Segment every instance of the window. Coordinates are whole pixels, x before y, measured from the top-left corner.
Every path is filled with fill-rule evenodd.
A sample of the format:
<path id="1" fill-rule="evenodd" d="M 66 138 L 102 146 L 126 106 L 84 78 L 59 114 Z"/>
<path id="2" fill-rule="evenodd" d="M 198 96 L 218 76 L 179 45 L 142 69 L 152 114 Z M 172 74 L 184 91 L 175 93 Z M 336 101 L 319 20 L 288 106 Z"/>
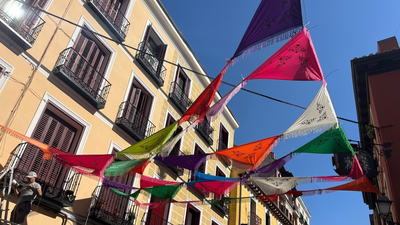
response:
<path id="1" fill-rule="evenodd" d="M 149 117 L 153 100 L 153 96 L 135 79 L 133 79 L 126 101 L 121 103 L 116 121 L 117 125 L 121 126 L 124 130 L 138 141 L 139 141 L 149 136 L 153 133 L 155 129 L 155 125 L 149 120 Z"/>
<path id="2" fill-rule="evenodd" d="M 180 153 L 181 144 L 181 140 L 179 140 L 173 148 L 169 155 L 172 156 L 178 156 Z M 168 114 L 166 123 L 165 127 L 169 126 L 170 125 L 176 121 L 170 114 Z M 174 137 L 184 130 L 179 126 L 172 136 L 171 138 Z"/>
<path id="3" fill-rule="evenodd" d="M 131 211 L 128 207 L 132 206 L 133 202 L 129 199 L 116 193 L 110 189 L 102 186 L 98 195 L 96 203 L 95 208 L 92 213 L 97 217 L 101 218 L 101 220 L 105 220 L 112 221 L 119 217 L 123 221 L 129 218 L 125 218 L 125 215 L 130 215 Z M 130 186 L 134 185 L 134 176 L 127 174 L 120 176 L 104 177 L 109 180 Z M 130 194 L 130 190 L 122 190 L 126 194 Z M 118 153 L 118 150 L 114 148 L 112 154 Z M 117 161 L 119 160 L 115 159 Z"/>
<path id="4" fill-rule="evenodd" d="M 86 3 L 93 9 L 95 13 L 99 15 L 99 16 L 117 37 L 121 41 L 125 41 L 126 34 L 129 28 L 130 24 L 128 20 L 125 16 L 129 2 L 129 0 L 90 0 Z"/>
<path id="5" fill-rule="evenodd" d="M 212 221 L 211 225 L 219 225 L 217 222 L 213 221 Z"/>
<path id="6" fill-rule="evenodd" d="M 222 123 L 220 124 L 219 135 L 218 146 L 218 150 L 222 150 L 228 148 L 228 145 L 229 133 L 226 128 L 222 125 Z"/>
<path id="7" fill-rule="evenodd" d="M 161 87 L 164 83 L 164 78 L 166 70 L 163 65 L 163 61 L 166 53 L 167 46 L 156 33 L 152 25 L 148 25 L 145 34 L 143 41 L 139 45 L 140 52 L 138 50 L 136 57 L 138 61 L 143 67 Z"/>
<path id="8" fill-rule="evenodd" d="M 193 205 L 188 204 L 187 210 L 186 214 L 185 225 L 199 225 L 200 223 L 200 218 L 201 214 L 199 210 L 192 206 Z"/>
<path id="9" fill-rule="evenodd" d="M 43 114 L 36 125 L 33 133 L 32 138 L 63 151 L 73 154 L 75 154 L 84 128 L 83 126 L 51 104 L 48 104 Z M 17 180 L 25 180 L 25 175 L 31 171 L 37 172 L 37 181 L 42 185 L 44 194 L 48 194 L 52 196 L 62 196 L 65 190 L 73 180 L 67 178 L 70 170 L 64 167 L 54 159 L 50 160 L 44 160 L 42 157 L 44 152 L 32 145 L 27 145 L 20 158 L 16 167 L 15 176 Z"/>
<path id="10" fill-rule="evenodd" d="M 189 98 L 189 94 L 191 81 L 184 71 L 182 67 L 178 65 L 176 74 L 175 79 L 171 86 L 171 91 L 170 96 L 179 110 L 183 113 L 189 108 L 192 103 L 192 102 Z"/>
<path id="11" fill-rule="evenodd" d="M 4 66 L 0 65 L 0 81 L 3 77 L 4 75 L 5 77 L 6 69 Z"/>
<path id="12" fill-rule="evenodd" d="M 178 65 L 178 67 L 175 81 L 177 86 L 175 87 L 179 88 L 180 92 L 181 93 L 187 95 L 185 96 L 189 96 L 190 82 L 190 80 L 186 74 L 183 68 L 182 67 Z"/>
<path id="13" fill-rule="evenodd" d="M 266 219 L 264 220 L 266 221 L 265 225 L 271 225 L 270 217 L 269 213 L 266 213 L 265 216 Z"/>
<path id="14" fill-rule="evenodd" d="M 205 152 L 201 149 L 199 145 L 195 144 L 194 155 L 201 154 L 205 154 Z M 206 163 L 204 163 L 206 162 L 202 163 L 199 167 L 197 171 L 203 173 L 207 172 L 206 171 Z M 191 179 L 193 182 L 195 178 L 195 174 L 193 171 L 191 174 Z"/>
<path id="15" fill-rule="evenodd" d="M 168 215 L 170 204 L 161 204 L 161 206 L 152 208 L 149 208 L 147 212 L 147 215 L 145 224 L 147 225 L 151 225 L 168 224 Z M 150 202 L 152 203 L 161 202 L 165 202 L 165 199 L 160 199 L 153 196 L 151 196 L 151 198 Z"/>

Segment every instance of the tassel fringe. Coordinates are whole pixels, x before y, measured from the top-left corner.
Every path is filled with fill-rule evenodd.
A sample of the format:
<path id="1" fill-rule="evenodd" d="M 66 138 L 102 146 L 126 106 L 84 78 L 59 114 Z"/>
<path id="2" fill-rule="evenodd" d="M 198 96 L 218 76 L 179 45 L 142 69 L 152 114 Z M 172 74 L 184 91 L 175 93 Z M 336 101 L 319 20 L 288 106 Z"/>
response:
<path id="1" fill-rule="evenodd" d="M 293 132 L 283 134 L 281 139 L 284 140 L 290 139 L 291 138 L 295 138 L 308 135 L 314 133 L 323 132 L 333 128 L 337 128 L 337 124 L 329 124 L 327 125 L 320 126 L 318 127 L 310 128 Z"/>

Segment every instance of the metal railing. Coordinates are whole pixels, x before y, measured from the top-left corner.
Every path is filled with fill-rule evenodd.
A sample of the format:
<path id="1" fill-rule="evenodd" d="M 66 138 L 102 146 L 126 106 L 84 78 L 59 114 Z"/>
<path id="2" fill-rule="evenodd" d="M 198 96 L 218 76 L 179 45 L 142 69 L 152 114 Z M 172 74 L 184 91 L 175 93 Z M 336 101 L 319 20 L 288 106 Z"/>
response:
<path id="1" fill-rule="evenodd" d="M 214 144 L 213 143 L 212 134 L 214 130 L 205 118 L 201 123 L 197 125 L 197 129 L 199 132 L 207 142 L 210 145 Z"/>
<path id="2" fill-rule="evenodd" d="M 61 203 L 61 205 L 66 206 L 72 206 L 75 200 L 77 192 L 79 188 L 82 174 L 66 172 L 66 179 L 62 181 L 52 182 L 47 181 L 48 177 L 53 176 L 52 171 L 48 171 L 47 173 L 39 173 L 35 181 L 40 184 L 42 188 L 43 196 L 45 199 Z M 10 166 L 13 162 L 17 165 L 18 161 L 22 156 L 24 150 L 27 150 L 28 143 L 21 143 L 11 152 L 9 160 L 6 165 Z M 28 168 L 15 166 L 14 173 L 14 179 L 20 183 L 24 183 L 29 172 L 31 172 Z M 56 178 L 55 176 L 55 180 L 62 179 L 58 174 Z"/>
<path id="3" fill-rule="evenodd" d="M 127 101 L 120 104 L 117 116 L 116 123 L 119 124 L 126 126 L 133 135 L 142 140 L 149 136 L 153 134 L 155 130 L 155 126 L 142 111 L 140 111 L 131 103 Z"/>
<path id="4" fill-rule="evenodd" d="M 249 218 L 250 224 L 251 225 L 261 225 L 262 220 L 261 219 L 255 212 L 250 212 Z"/>
<path id="5" fill-rule="evenodd" d="M 137 51 L 136 56 L 136 58 L 142 65 L 146 70 L 160 86 L 163 86 L 166 73 L 166 69 L 162 62 L 156 57 L 154 52 L 152 52 L 148 45 L 144 42 L 140 42 L 138 46 L 139 51 Z"/>
<path id="6" fill-rule="evenodd" d="M 53 70 L 54 74 L 55 73 L 63 72 L 67 76 L 79 87 L 87 93 L 104 107 L 107 98 L 111 87 L 111 84 L 104 78 L 102 74 L 95 69 L 86 59 L 77 52 L 74 48 L 70 47 L 61 52 Z"/>
<path id="7" fill-rule="evenodd" d="M 170 97 L 172 101 L 173 101 L 183 114 L 190 106 L 191 106 L 192 102 L 177 82 L 172 82 L 171 87 Z"/>
<path id="8" fill-rule="evenodd" d="M 111 1 L 103 0 L 88 0 L 88 2 L 92 3 L 98 11 L 109 23 L 112 27 L 122 39 L 125 39 L 130 26 L 130 23 L 123 13 L 119 10 L 115 10 L 115 8 L 119 8 Z"/>
<path id="9" fill-rule="evenodd" d="M 228 201 L 222 200 L 220 201 L 218 201 L 218 203 L 214 205 L 212 205 L 224 214 L 224 215 L 228 215 L 229 213 L 229 207 L 230 203 Z"/>
<path id="10" fill-rule="evenodd" d="M 163 218 L 156 214 L 154 213 L 148 212 L 144 214 L 141 221 L 142 223 L 142 225 L 174 225 Z"/>
<path id="11" fill-rule="evenodd" d="M 126 197 L 118 194 L 106 187 L 98 186 L 94 191 L 92 195 L 92 205 L 90 211 L 90 218 L 101 221 L 107 224 L 114 224 L 129 225 L 134 224 L 137 217 L 138 211 L 138 207 L 131 198 Z"/>
<path id="12" fill-rule="evenodd" d="M 0 19 L 9 26 L 24 39 L 29 43 L 33 45 L 42 29 L 45 23 L 45 22 L 38 14 L 37 10 L 30 7 L 26 7 L 24 4 L 14 0 L 5 0 L 0 3 Z"/>

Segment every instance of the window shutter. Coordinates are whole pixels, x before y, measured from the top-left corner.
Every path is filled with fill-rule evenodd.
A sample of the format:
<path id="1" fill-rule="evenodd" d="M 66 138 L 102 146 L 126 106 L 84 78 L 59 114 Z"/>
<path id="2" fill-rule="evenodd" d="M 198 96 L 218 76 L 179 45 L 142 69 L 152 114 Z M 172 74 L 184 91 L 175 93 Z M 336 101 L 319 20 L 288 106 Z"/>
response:
<path id="1" fill-rule="evenodd" d="M 152 24 L 148 25 L 144 39 L 145 44 L 147 45 L 148 42 L 151 34 L 152 32 L 152 25 L 150 25 Z"/>

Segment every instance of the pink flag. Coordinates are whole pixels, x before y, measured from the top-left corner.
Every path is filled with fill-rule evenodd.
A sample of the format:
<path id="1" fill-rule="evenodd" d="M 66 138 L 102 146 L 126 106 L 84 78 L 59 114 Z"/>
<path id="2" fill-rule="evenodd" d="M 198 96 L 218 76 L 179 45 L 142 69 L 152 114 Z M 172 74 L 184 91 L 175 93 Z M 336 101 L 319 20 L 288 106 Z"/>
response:
<path id="1" fill-rule="evenodd" d="M 287 43 L 246 78 L 246 80 L 259 79 L 271 79 L 286 80 L 321 81 L 325 82 L 312 42 L 309 32 L 305 27 L 303 30 L 291 38 Z"/>
<path id="2" fill-rule="evenodd" d="M 247 80 L 243 80 L 243 81 L 228 93 L 218 101 L 218 102 L 208 109 L 207 114 L 206 112 L 207 120 L 210 122 L 212 122 L 220 115 L 224 108 L 232 98 L 234 96 L 247 84 Z"/>
<path id="3" fill-rule="evenodd" d="M 141 178 L 140 182 L 140 186 L 142 189 L 145 188 L 161 186 L 168 185 L 179 185 L 182 183 L 180 182 L 166 181 L 164 180 L 153 178 L 142 175 Z"/>

